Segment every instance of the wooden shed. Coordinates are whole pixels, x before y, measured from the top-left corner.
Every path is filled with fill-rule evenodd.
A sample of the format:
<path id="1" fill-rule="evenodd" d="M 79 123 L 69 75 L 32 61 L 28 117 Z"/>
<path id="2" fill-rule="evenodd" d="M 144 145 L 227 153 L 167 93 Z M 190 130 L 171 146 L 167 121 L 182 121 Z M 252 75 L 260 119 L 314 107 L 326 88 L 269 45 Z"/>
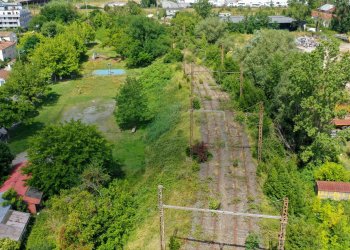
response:
<path id="1" fill-rule="evenodd" d="M 346 182 L 326 181 L 317 181 L 316 184 L 316 188 L 317 196 L 322 199 L 343 200 L 350 200 L 350 182 Z"/>

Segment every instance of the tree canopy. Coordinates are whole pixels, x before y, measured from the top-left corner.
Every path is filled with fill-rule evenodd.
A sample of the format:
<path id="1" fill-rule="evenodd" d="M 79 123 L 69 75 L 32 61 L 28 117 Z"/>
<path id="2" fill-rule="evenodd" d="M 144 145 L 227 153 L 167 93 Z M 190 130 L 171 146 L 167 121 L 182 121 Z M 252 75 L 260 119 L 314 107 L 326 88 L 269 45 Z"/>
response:
<path id="1" fill-rule="evenodd" d="M 84 171 L 93 162 L 98 162 L 111 173 L 119 166 L 113 165 L 111 149 L 104 138 L 100 134 L 95 127 L 89 125 L 85 125 L 79 121 L 71 121 L 64 124 L 47 126 L 29 141 L 31 146 L 28 152 L 30 162 L 29 166 L 25 169 L 27 173 L 31 174 L 28 184 L 44 192 L 47 197 L 58 193 L 62 189 L 67 189 L 75 186 L 81 183 L 81 175 Z"/>
<path id="2" fill-rule="evenodd" d="M 133 78 L 127 78 L 124 84 L 120 90 L 116 98 L 117 104 L 116 118 L 118 123 L 120 127 L 125 129 L 130 128 L 141 125 L 146 122 L 149 117 L 147 99 L 145 95 L 141 81 Z"/>

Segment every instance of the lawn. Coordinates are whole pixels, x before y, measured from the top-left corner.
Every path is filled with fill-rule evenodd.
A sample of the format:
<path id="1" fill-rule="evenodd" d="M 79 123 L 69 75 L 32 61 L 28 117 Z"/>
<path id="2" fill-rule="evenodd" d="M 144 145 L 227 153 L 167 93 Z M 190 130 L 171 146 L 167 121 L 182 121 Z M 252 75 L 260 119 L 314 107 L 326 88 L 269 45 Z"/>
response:
<path id="1" fill-rule="evenodd" d="M 49 96 L 39 111 L 39 115 L 35 117 L 31 124 L 27 125 L 20 125 L 11 131 L 11 135 L 10 146 L 12 151 L 16 154 L 25 150 L 28 148 L 28 137 L 33 135 L 45 125 L 58 123 L 73 119 L 80 119 L 87 123 L 96 125 L 108 138 L 113 140 L 116 136 L 115 135 L 119 131 L 113 115 L 115 103 L 114 99 L 118 88 L 125 78 L 125 76 L 92 76 L 91 73 L 94 69 L 100 69 L 107 68 L 110 62 L 112 68 L 123 68 L 124 65 L 111 59 L 98 59 L 98 60 L 85 62 L 82 67 L 82 71 L 83 77 L 75 80 L 60 82 L 51 86 L 51 90 Z"/>

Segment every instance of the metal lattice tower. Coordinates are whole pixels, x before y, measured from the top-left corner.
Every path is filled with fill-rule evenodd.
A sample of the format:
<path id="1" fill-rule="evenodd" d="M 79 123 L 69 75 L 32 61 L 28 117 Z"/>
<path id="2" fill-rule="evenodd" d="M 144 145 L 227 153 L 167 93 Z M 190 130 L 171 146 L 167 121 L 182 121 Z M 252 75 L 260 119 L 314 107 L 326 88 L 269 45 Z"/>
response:
<path id="1" fill-rule="evenodd" d="M 289 202 L 287 197 L 285 197 L 282 211 L 281 218 L 280 231 L 278 237 L 278 250 L 284 250 L 284 246 L 286 235 L 286 228 L 288 221 L 288 204 Z"/>
<path id="2" fill-rule="evenodd" d="M 263 131 L 263 123 L 264 107 L 262 101 L 259 106 L 259 124 L 258 141 L 258 162 L 261 162 L 262 154 L 262 149 L 263 137 L 262 139 Z"/>
<path id="3" fill-rule="evenodd" d="M 165 240 L 165 231 L 164 214 L 163 197 L 162 191 L 164 186 L 160 185 L 158 187 L 158 204 L 160 220 L 160 248 L 161 250 L 165 250 L 165 245 L 166 247 Z"/>

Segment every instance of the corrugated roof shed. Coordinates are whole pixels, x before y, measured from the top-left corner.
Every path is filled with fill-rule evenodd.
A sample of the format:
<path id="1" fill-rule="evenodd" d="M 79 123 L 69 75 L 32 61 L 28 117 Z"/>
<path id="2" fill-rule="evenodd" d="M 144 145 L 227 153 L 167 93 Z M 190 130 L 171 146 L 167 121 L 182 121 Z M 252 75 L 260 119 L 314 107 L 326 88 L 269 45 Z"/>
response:
<path id="1" fill-rule="evenodd" d="M 350 184 L 349 182 L 345 182 L 327 181 L 317 181 L 317 187 L 318 191 L 334 192 L 345 193 L 350 193 Z"/>
<path id="2" fill-rule="evenodd" d="M 9 238 L 16 241 L 22 240 L 21 239 L 28 223 L 30 217 L 30 213 L 24 213 L 26 212 L 12 211 L 12 209 L 6 217 L 6 221 L 0 224 L 0 238 Z"/>

